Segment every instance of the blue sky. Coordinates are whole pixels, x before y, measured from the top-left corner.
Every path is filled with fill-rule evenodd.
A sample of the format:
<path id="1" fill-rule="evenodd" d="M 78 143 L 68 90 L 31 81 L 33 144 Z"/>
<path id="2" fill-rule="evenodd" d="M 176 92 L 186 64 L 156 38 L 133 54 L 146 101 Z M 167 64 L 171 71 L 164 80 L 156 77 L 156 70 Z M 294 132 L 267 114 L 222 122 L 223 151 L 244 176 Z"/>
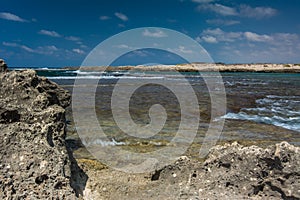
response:
<path id="1" fill-rule="evenodd" d="M 80 0 L 53 0 L 49 1 L 27 0 L 22 1 L 12 0 L 0 0 L 1 4 L 0 13 L 0 57 L 6 60 L 9 66 L 16 67 L 52 67 L 79 66 L 90 51 L 102 41 L 120 32 L 141 27 L 159 27 L 171 29 L 181 32 L 196 40 L 208 51 L 215 62 L 236 63 L 252 63 L 261 62 L 284 63 L 300 63 L 300 0 L 244 0 L 238 1 L 226 0 L 113 0 L 84 1 Z M 139 60 L 144 60 L 147 55 L 150 63 L 164 62 L 162 58 L 166 58 L 164 63 L 181 62 L 175 59 L 171 62 L 165 54 L 159 51 L 148 52 L 144 49 L 143 54 L 135 52 L 134 59 L 130 60 L 128 56 L 123 59 L 118 59 L 117 64 L 138 64 Z M 163 33 L 151 31 L 148 35 L 158 37 Z"/>

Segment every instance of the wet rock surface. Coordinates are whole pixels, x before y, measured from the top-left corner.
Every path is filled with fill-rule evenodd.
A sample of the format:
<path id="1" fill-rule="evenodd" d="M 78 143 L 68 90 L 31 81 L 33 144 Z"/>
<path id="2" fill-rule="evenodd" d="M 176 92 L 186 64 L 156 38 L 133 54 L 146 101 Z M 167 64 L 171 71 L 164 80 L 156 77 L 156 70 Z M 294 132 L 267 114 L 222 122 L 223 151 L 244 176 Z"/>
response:
<path id="1" fill-rule="evenodd" d="M 87 177 L 77 164 L 65 142 L 66 130 L 65 109 L 70 103 L 70 94 L 56 84 L 45 78 L 38 77 L 33 69 L 23 71 L 13 71 L 0 74 L 0 161 L 0 199 L 74 199 L 82 193 Z"/>

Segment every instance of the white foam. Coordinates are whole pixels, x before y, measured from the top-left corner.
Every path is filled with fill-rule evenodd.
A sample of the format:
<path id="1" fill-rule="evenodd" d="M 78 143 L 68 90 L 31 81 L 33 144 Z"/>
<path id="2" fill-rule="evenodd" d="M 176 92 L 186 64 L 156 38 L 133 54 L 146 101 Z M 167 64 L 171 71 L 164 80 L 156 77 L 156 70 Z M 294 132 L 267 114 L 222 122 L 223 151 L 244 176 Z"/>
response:
<path id="1" fill-rule="evenodd" d="M 272 95 L 268 95 L 267 98 L 270 98 L 275 99 L 273 98 L 278 99 L 292 99 L 299 98 L 299 96 L 282 96 Z"/>
<path id="2" fill-rule="evenodd" d="M 75 70 L 77 71 L 72 71 L 70 72 L 75 73 L 81 75 L 101 75 L 105 73 L 106 72 L 99 72 L 93 71 L 87 72 L 89 71 L 85 71 Z"/>
<path id="3" fill-rule="evenodd" d="M 99 79 L 99 76 L 76 76 L 78 77 L 74 76 L 57 76 L 53 77 L 46 77 L 51 80 L 52 79 L 56 80 L 56 79 L 60 80 L 61 79 L 73 80 L 78 79 Z"/>
<path id="4" fill-rule="evenodd" d="M 46 78 L 50 79 L 66 79 L 70 80 L 81 79 L 100 79 L 98 80 L 105 79 L 163 79 L 166 77 L 156 76 L 152 76 L 154 77 L 148 76 L 141 77 L 137 76 L 94 76 L 90 75 L 92 76 L 63 76 L 49 77 Z"/>
<path id="5" fill-rule="evenodd" d="M 290 117 L 286 118 L 279 116 L 275 116 L 277 115 L 270 117 L 270 116 L 250 115 L 246 113 L 242 112 L 238 112 L 240 113 L 228 113 L 220 118 L 228 119 L 247 120 L 256 122 L 261 123 L 272 124 L 276 126 L 282 127 L 287 129 L 296 131 L 300 132 L 300 117 Z"/>
<path id="6" fill-rule="evenodd" d="M 81 139 L 82 143 L 86 146 L 96 145 L 100 145 L 104 147 L 107 146 L 121 146 L 127 144 L 123 142 L 118 142 L 113 139 L 110 141 L 98 139 L 89 140 L 87 139 Z"/>

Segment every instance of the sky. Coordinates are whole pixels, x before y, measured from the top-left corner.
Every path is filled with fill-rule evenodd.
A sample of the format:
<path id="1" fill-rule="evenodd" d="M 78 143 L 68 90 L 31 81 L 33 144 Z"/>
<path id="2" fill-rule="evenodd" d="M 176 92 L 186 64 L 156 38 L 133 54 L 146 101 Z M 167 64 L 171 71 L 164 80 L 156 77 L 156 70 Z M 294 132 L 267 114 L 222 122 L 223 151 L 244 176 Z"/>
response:
<path id="1" fill-rule="evenodd" d="M 142 27 L 159 27 L 174 30 L 187 35 L 201 45 L 210 55 L 214 62 L 235 63 L 300 63 L 300 0 L 242 0 L 238 1 L 230 0 L 99 0 L 50 0 L 0 0 L 1 5 L 0 12 L 0 58 L 4 59 L 10 67 L 53 67 L 80 66 L 88 54 L 99 44 L 109 38 L 124 31 Z M 181 58 L 171 53 L 153 49 L 133 51 L 130 55 L 125 55 L 113 62 L 118 65 L 146 63 L 155 63 L 172 64 L 184 62 Z M 144 37 L 163 38 L 169 35 L 158 29 L 145 29 Z M 187 54 L 191 52 L 188 47 L 178 46 L 179 51 Z"/>

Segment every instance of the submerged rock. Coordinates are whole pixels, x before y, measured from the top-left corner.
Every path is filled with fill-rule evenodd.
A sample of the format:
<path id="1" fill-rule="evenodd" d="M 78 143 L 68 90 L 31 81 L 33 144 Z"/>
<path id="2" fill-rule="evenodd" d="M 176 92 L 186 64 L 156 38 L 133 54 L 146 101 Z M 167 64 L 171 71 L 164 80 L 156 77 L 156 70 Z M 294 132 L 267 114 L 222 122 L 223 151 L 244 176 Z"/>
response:
<path id="1" fill-rule="evenodd" d="M 23 71 L 13 71 L 5 73 L 0 73 L 0 179 L 0 199 L 75 199 L 83 190 L 87 176 L 81 171 L 71 153 L 66 145 L 65 138 L 66 136 L 65 109 L 70 103 L 70 94 L 54 83 L 45 78 L 38 77 L 34 70 L 25 70 Z"/>

